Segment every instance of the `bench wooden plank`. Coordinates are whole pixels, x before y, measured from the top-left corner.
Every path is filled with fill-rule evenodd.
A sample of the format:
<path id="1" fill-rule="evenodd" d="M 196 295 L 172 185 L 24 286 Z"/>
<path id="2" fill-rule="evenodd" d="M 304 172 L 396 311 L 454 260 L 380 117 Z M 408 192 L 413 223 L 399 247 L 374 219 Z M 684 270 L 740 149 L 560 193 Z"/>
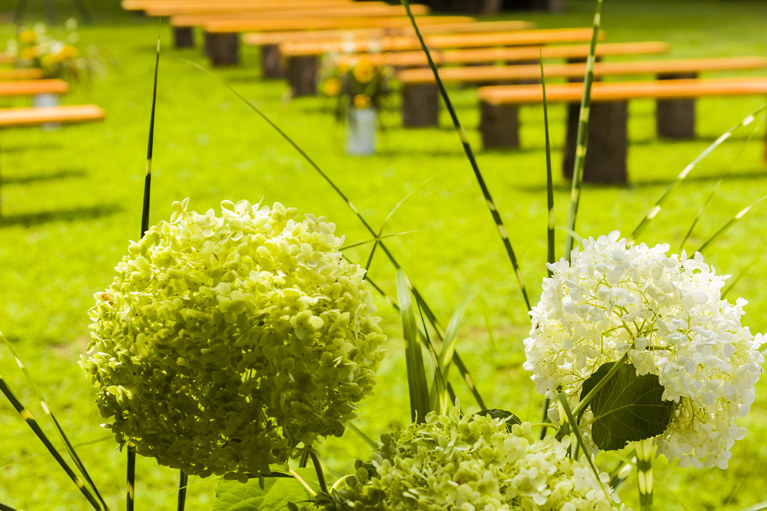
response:
<path id="1" fill-rule="evenodd" d="M 5 128 L 29 126 L 37 126 L 50 123 L 74 123 L 94 121 L 99 121 L 105 119 L 105 113 L 101 108 L 95 105 L 64 105 L 66 106 L 44 107 L 6 108 L 0 109 L 0 128 Z"/>
<path id="2" fill-rule="evenodd" d="M 367 6 L 364 2 L 346 6 L 333 6 L 326 8 L 319 6 L 303 9 L 297 11 L 291 8 L 285 9 L 264 11 L 260 10 L 241 10 L 237 12 L 193 15 L 177 15 L 171 16 L 171 25 L 176 26 L 204 26 L 206 31 L 219 32 L 231 32 L 260 31 L 260 28 L 246 28 L 250 26 L 260 27 L 265 23 L 269 23 L 273 20 L 322 19 L 336 19 L 370 17 L 381 17 L 404 16 L 405 12 L 400 5 L 373 5 Z M 413 15 L 426 15 L 431 11 L 426 5 L 412 5 Z"/>
<path id="3" fill-rule="evenodd" d="M 243 43 L 256 46 L 274 45 L 295 41 L 347 40 L 352 39 L 381 37 L 399 35 L 414 35 L 414 30 L 410 25 L 401 27 L 349 29 L 345 30 L 330 30 L 267 32 L 246 33 L 242 37 Z M 503 21 L 476 21 L 419 26 L 421 34 L 474 33 L 527 30 L 534 28 L 535 24 L 531 22 L 519 20 L 505 20 Z"/>
<path id="4" fill-rule="evenodd" d="M 186 5 L 207 6 L 211 5 L 211 0 L 121 0 L 121 7 L 125 10 L 142 10 L 164 6 L 181 5 Z M 230 0 L 223 0 L 216 3 L 241 5 L 244 3 L 273 4 L 280 4 L 280 0 L 254 0 L 250 1 L 244 0 L 240 1 Z M 311 4 L 320 5 L 324 4 L 325 0 L 286 0 L 285 3 L 296 4 Z M 355 0 L 345 0 L 352 3 Z"/>
<path id="5" fill-rule="evenodd" d="M 560 58 L 586 58 L 590 49 L 588 45 L 554 45 L 546 46 L 512 47 L 504 48 L 484 48 L 437 50 L 432 52 L 432 57 L 437 64 L 443 65 L 473 63 L 504 62 L 522 62 L 526 61 L 537 62 L 541 56 L 545 59 Z M 599 57 L 622 55 L 657 54 L 669 52 L 670 47 L 669 43 L 657 41 L 647 41 L 645 42 L 615 43 L 603 43 L 598 45 L 595 54 Z M 426 66 L 428 62 L 422 50 L 412 52 L 395 52 L 375 54 L 362 54 L 343 56 L 341 61 L 352 62 L 363 57 L 377 65 L 387 65 L 395 67 Z"/>
<path id="6" fill-rule="evenodd" d="M 667 98 L 692 98 L 708 96 L 726 96 L 767 94 L 767 77 L 743 77 L 741 78 L 715 78 L 703 80 L 690 79 L 638 82 L 594 82 L 591 93 L 592 101 L 621 101 L 644 98 L 662 99 Z M 542 88 L 540 84 L 531 84 L 527 85 L 497 86 L 482 87 L 478 89 L 478 95 L 481 101 L 493 104 L 523 104 L 540 103 L 542 99 Z M 567 102 L 580 102 L 583 92 L 583 83 L 567 83 L 546 85 L 546 97 L 548 103 Z"/>
<path id="7" fill-rule="evenodd" d="M 210 15 L 215 15 L 227 13 L 239 13 L 276 12 L 290 10 L 297 14 L 305 11 L 318 9 L 343 7 L 358 8 L 363 5 L 368 8 L 375 6 L 385 6 L 389 5 L 382 1 L 369 1 L 362 4 L 356 3 L 351 0 L 327 0 L 321 3 L 314 1 L 309 2 L 305 1 L 285 0 L 281 1 L 259 1 L 237 2 L 195 3 L 179 2 L 148 6 L 143 9 L 147 15 L 153 16 Z"/>
<path id="8" fill-rule="evenodd" d="M 591 40 L 593 33 L 592 28 L 571 28 L 540 29 L 487 33 L 441 34 L 427 36 L 424 41 L 430 49 L 459 48 L 477 48 L 503 46 L 523 46 L 580 42 Z M 288 57 L 295 56 L 318 55 L 335 52 L 368 52 L 374 45 L 377 51 L 392 51 L 413 50 L 421 47 L 419 40 L 412 36 L 394 36 L 368 41 L 316 41 L 285 43 L 280 48 L 282 54 Z"/>
<path id="9" fill-rule="evenodd" d="M 652 74 L 665 75 L 721 71 L 743 70 L 767 68 L 767 57 L 721 57 L 715 58 L 678 59 L 604 62 L 595 62 L 594 73 L 596 77 L 609 76 Z M 440 77 L 443 82 L 466 83 L 484 83 L 497 81 L 540 79 L 541 71 L 540 64 L 530 65 L 451 67 L 440 69 Z M 575 78 L 584 76 L 586 69 L 586 63 L 574 63 L 570 64 L 544 65 L 545 78 Z M 397 79 L 404 84 L 434 83 L 434 76 L 430 68 L 400 70 L 396 74 Z"/>
<path id="10" fill-rule="evenodd" d="M 593 82 L 591 95 L 592 103 L 589 113 L 590 126 L 588 147 L 584 177 L 585 181 L 608 183 L 624 183 L 627 179 L 626 159 L 627 149 L 627 102 L 632 99 L 670 99 L 724 96 L 767 95 L 767 77 L 733 77 L 705 79 L 677 79 L 642 82 Z M 542 103 L 542 88 L 540 84 L 529 85 L 481 87 L 478 91 L 481 103 L 481 119 L 480 126 L 484 147 L 489 148 L 515 147 L 519 145 L 517 105 Z M 546 103 L 580 103 L 583 91 L 583 83 L 546 85 Z M 564 154 L 563 170 L 566 176 L 572 168 L 576 143 L 573 130 L 568 130 Z"/>
<path id="11" fill-rule="evenodd" d="M 48 93 L 57 94 L 67 93 L 69 90 L 69 84 L 65 81 L 58 79 L 42 79 L 38 80 L 32 80 L 12 81 L 0 82 L 0 96 L 11 96 L 32 95 Z"/>
<path id="12" fill-rule="evenodd" d="M 42 69 L 34 68 L 13 68 L 11 69 L 0 69 L 0 80 L 24 80 L 43 79 L 43 73 Z"/>

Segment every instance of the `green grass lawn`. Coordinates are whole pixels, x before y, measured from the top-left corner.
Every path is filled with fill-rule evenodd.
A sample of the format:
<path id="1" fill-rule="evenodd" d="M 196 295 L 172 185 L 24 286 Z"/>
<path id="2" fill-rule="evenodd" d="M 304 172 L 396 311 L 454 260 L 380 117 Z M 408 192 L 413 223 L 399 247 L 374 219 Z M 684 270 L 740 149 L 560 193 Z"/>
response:
<path id="1" fill-rule="evenodd" d="M 216 209 L 221 199 L 278 202 L 333 220 L 350 245 L 371 239 L 354 215 L 293 148 L 217 81 L 191 64 L 207 66 L 200 49 L 172 50 L 169 27 L 120 11 L 117 0 L 86 1 L 95 23 L 78 28 L 82 43 L 100 46 L 114 61 L 106 75 L 74 89 L 66 103 L 96 102 L 108 112 L 105 123 L 45 131 L 39 129 L 7 130 L 0 134 L 1 215 L 0 220 L 0 328 L 24 360 L 114 509 L 122 509 L 124 457 L 101 428 L 91 389 L 76 364 L 88 340 L 88 311 L 95 293 L 110 284 L 114 267 L 139 232 L 155 48 L 159 32 L 162 42 L 154 154 L 151 223 L 169 218 L 171 202 L 189 197 L 192 210 Z M 320 98 L 288 99 L 284 82 L 260 80 L 258 50 L 244 47 L 241 66 L 213 71 L 260 107 L 326 171 L 376 229 L 404 196 L 415 190 L 388 222 L 385 233 L 406 233 L 386 240 L 414 283 L 421 289 L 444 323 L 463 300 L 474 295 L 461 331 L 460 348 L 486 401 L 537 422 L 541 405 L 523 368 L 522 341 L 528 332 L 527 313 L 509 263 L 459 141 L 444 111 L 439 129 L 402 129 L 396 102 L 383 115 L 378 154 L 367 158 L 343 155 L 344 127 L 331 116 L 331 104 Z M 595 236 L 617 229 L 628 235 L 676 175 L 715 139 L 765 102 L 764 98 L 712 98 L 698 101 L 698 138 L 687 142 L 658 141 L 654 134 L 653 102 L 637 100 L 630 105 L 629 185 L 618 187 L 585 186 L 577 229 L 581 236 Z M 761 1 L 605 0 L 602 22 L 609 41 L 664 40 L 673 44 L 669 57 L 767 55 L 767 3 Z M 521 150 L 483 152 L 479 144 L 477 99 L 471 88 L 450 90 L 486 180 L 507 225 L 534 303 L 545 271 L 546 189 L 542 110 L 531 106 L 522 110 Z M 747 130 L 742 130 L 696 168 L 641 239 L 649 243 L 669 242 L 675 252 L 702 204 L 721 179 L 715 196 L 683 249 L 694 251 L 730 217 L 767 193 L 767 168 L 764 163 L 764 115 Z M 747 424 L 749 435 L 735 446 L 729 471 L 680 469 L 660 463 L 656 475 L 658 509 L 736 510 L 763 500 L 767 479 L 767 387 L 763 381 Z M 86 501 L 53 463 L 7 402 L 0 402 L 0 503 L 27 510 L 86 510 Z M 391 422 L 409 419 L 398 317 L 380 300 L 390 347 L 376 395 L 361 406 L 358 427 L 374 437 Z M 720 273 L 740 274 L 762 250 L 767 204 L 762 202 L 704 253 Z M 138 467 L 137 509 L 174 509 L 177 474 L 143 458 Z M 745 321 L 756 333 L 767 329 L 767 270 L 757 260 L 732 293 L 749 299 Z M 559 165 L 564 134 L 564 107 L 550 108 L 555 178 L 556 223 L 566 226 L 570 184 L 560 177 Z M 515 13 L 513 17 L 534 20 L 542 27 L 590 25 L 593 13 L 591 0 L 567 0 L 567 12 L 557 15 Z M 348 442 L 327 441 L 329 469 L 340 474 L 354 465 L 345 455 L 366 455 L 362 443 L 352 435 Z M 0 372 L 30 405 L 35 397 L 5 349 L 1 349 Z M 215 481 L 192 480 L 189 509 L 211 509 Z M 393 295 L 395 272 L 379 252 L 369 275 Z M 71 1 L 57 0 L 54 10 L 60 21 L 76 13 Z M 43 0 L 29 0 L 28 19 L 43 19 Z M 370 244 L 347 251 L 352 259 L 364 264 Z M 636 506 L 633 478 L 621 494 Z M 13 36 L 11 23 L 0 25 L 0 42 Z M 12 13 L 16 2 L 0 0 L 0 12 Z M 0 100 L 0 107 L 24 104 L 23 100 Z M 473 404 L 467 392 L 461 392 L 462 403 Z M 559 254 L 565 237 L 558 231 Z"/>

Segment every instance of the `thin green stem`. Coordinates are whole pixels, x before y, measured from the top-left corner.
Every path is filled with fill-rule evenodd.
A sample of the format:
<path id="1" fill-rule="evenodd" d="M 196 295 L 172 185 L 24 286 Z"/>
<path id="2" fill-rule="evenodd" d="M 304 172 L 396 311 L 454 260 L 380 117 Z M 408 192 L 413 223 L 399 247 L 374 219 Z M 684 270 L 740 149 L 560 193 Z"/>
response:
<path id="1" fill-rule="evenodd" d="M 427 58 L 428 64 L 434 75 L 438 89 L 449 113 L 466 155 L 470 163 L 477 181 L 502 241 L 513 269 L 527 309 L 531 309 L 530 303 L 522 274 L 506 228 L 478 165 L 473 151 L 443 83 L 439 75 L 438 69 L 425 42 L 411 11 L 409 0 L 400 0 L 404 7 L 413 27 L 414 31 Z"/>
<path id="2" fill-rule="evenodd" d="M 651 511 L 653 506 L 653 476 L 652 465 L 653 443 L 653 439 L 644 439 L 637 442 L 636 455 L 637 453 L 637 477 L 640 505 L 641 511 Z"/>
<path id="3" fill-rule="evenodd" d="M 185 507 L 187 493 L 188 483 L 188 475 L 182 470 L 180 473 L 178 493 L 178 497 L 177 508 L 178 511 L 184 511 Z"/>
<path id="4" fill-rule="evenodd" d="M 314 466 L 318 479 L 318 483 L 321 491 L 325 494 L 329 494 L 329 492 L 325 478 L 324 473 L 322 469 L 321 463 L 314 449 L 310 447 L 307 450 Z"/>
<path id="5" fill-rule="evenodd" d="M 136 453 L 135 449 L 129 445 L 127 449 L 126 480 L 126 511 L 133 511 L 135 503 L 135 475 Z"/>
<path id="6" fill-rule="evenodd" d="M 569 261 L 574 239 L 572 234 L 576 229 L 576 221 L 579 207 L 588 136 L 588 124 L 591 101 L 591 89 L 594 79 L 593 69 L 595 60 L 596 46 L 598 39 L 601 22 L 602 0 L 597 0 L 593 23 L 593 32 L 584 80 L 584 91 L 581 104 L 577 136 L 577 143 L 575 151 L 575 158 L 571 188 L 571 199 L 570 208 L 564 254 L 565 258 Z"/>

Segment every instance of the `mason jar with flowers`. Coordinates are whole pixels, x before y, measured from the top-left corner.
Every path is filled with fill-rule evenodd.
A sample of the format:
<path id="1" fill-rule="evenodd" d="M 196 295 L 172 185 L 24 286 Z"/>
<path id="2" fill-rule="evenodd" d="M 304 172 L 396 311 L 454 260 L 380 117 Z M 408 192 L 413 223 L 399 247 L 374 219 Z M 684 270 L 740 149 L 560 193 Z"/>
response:
<path id="1" fill-rule="evenodd" d="M 336 99 L 336 116 L 347 121 L 346 140 L 346 153 L 358 155 L 374 154 L 378 121 L 377 113 L 389 91 L 389 80 L 391 76 L 391 70 L 366 58 L 337 57 L 329 56 L 325 62 L 321 89 L 324 95 Z"/>

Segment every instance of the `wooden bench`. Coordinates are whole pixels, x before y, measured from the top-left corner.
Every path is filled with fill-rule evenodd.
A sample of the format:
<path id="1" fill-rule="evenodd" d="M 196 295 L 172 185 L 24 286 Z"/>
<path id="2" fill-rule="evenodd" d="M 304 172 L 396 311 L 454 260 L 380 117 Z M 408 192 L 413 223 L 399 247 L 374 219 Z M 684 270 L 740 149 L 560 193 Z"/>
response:
<path id="1" fill-rule="evenodd" d="M 65 81 L 58 79 L 42 79 L 38 80 L 33 80 L 11 81 L 0 82 L 0 96 L 31 96 L 39 94 L 63 94 L 69 92 L 69 84 Z"/>
<path id="2" fill-rule="evenodd" d="M 10 69 L 0 69 L 0 81 L 17 80 L 26 80 L 43 79 L 43 73 L 42 69 L 34 68 L 14 68 Z"/>
<path id="3" fill-rule="evenodd" d="M 499 62 L 537 62 L 541 55 L 545 58 L 559 58 L 585 60 L 589 53 L 590 45 L 579 45 L 530 46 L 522 47 L 454 49 L 431 51 L 432 59 L 439 65 L 494 63 Z M 351 54 L 340 57 L 341 62 L 352 63 L 363 57 L 375 65 L 384 65 L 396 68 L 415 67 L 423 67 L 429 65 L 423 51 L 404 51 L 375 54 Z M 649 41 L 642 42 L 600 43 L 596 49 L 597 57 L 616 55 L 633 55 L 666 53 L 671 49 L 667 42 Z"/>
<path id="4" fill-rule="evenodd" d="M 703 72 L 767 69 L 767 57 L 725 57 L 719 58 L 599 62 L 594 65 L 595 77 L 649 74 L 656 75 L 658 79 L 695 78 Z M 402 69 L 396 75 L 402 86 L 402 117 L 404 126 L 437 126 L 440 99 L 431 68 Z M 528 65 L 452 67 L 440 69 L 440 77 L 443 82 L 478 85 L 536 80 L 540 78 L 541 71 L 540 64 Z M 694 100 L 662 101 L 658 106 L 657 114 L 660 119 L 665 117 L 676 118 L 678 123 L 658 122 L 659 136 L 678 138 L 688 138 L 694 135 Z M 557 78 L 582 78 L 586 70 L 586 63 L 545 65 L 544 70 L 547 80 Z"/>
<path id="5" fill-rule="evenodd" d="M 283 12 L 288 11 L 295 16 L 301 15 L 312 16 L 311 11 L 322 9 L 345 7 L 358 8 L 360 4 L 356 4 L 351 0 L 328 0 L 321 3 L 317 0 L 246 0 L 221 2 L 201 3 L 195 0 L 177 0 L 179 1 L 156 3 L 148 5 L 144 2 L 137 2 L 146 15 L 158 17 L 187 16 L 195 16 L 212 17 L 234 13 L 256 13 Z M 194 47 L 194 26 L 173 26 L 174 47 L 179 48 Z M 366 9 L 375 6 L 388 6 L 384 1 L 366 2 Z M 137 3 L 124 1 L 123 5 L 133 6 Z"/>
<path id="6" fill-rule="evenodd" d="M 412 36 L 396 36 L 364 41 L 316 41 L 282 44 L 279 50 L 287 60 L 288 79 L 294 95 L 306 95 L 316 93 L 317 71 L 319 67 L 319 57 L 326 53 L 333 53 L 376 50 L 382 52 L 393 52 L 421 48 L 419 40 Z M 483 48 L 505 46 L 531 46 L 588 41 L 593 35 L 592 28 L 559 28 L 557 29 L 544 29 L 526 30 L 492 33 L 474 33 L 439 35 L 431 35 L 423 38 L 429 49 L 462 48 Z"/>
<path id="7" fill-rule="evenodd" d="M 361 28 L 355 29 L 272 32 L 246 33 L 241 37 L 244 44 L 261 47 L 262 63 L 262 77 L 271 78 L 285 78 L 285 68 L 279 46 L 284 43 L 295 42 L 334 40 L 368 40 L 378 38 L 396 36 L 414 36 L 414 29 L 410 25 L 398 27 Z M 535 25 L 531 22 L 516 20 L 482 22 L 472 21 L 466 22 L 424 25 L 418 28 L 423 35 L 497 32 L 533 29 Z"/>
<path id="8" fill-rule="evenodd" d="M 584 171 L 584 181 L 604 183 L 625 183 L 627 179 L 626 161 L 627 139 L 628 100 L 645 98 L 660 100 L 691 99 L 701 97 L 726 96 L 767 95 L 767 77 L 736 77 L 738 78 L 682 79 L 636 82 L 594 82 L 591 93 L 592 103 L 589 114 L 588 147 Z M 478 91 L 481 109 L 480 129 L 485 149 L 519 147 L 517 106 L 525 104 L 538 104 L 542 102 L 542 88 L 540 84 L 480 87 Z M 547 103 L 580 103 L 583 92 L 583 83 L 547 84 L 546 91 Z M 573 166 L 575 147 L 575 135 L 568 133 L 564 151 L 563 169 L 566 176 Z"/>
<path id="9" fill-rule="evenodd" d="M 67 105 L 51 107 L 36 107 L 6 108 L 0 109 L 0 128 L 10 128 L 36 126 L 52 123 L 60 123 L 69 124 L 104 120 L 105 116 L 104 111 L 97 105 Z"/>
<path id="10" fill-rule="evenodd" d="M 232 65 L 239 62 L 239 41 L 238 34 L 246 32 L 260 32 L 296 30 L 313 30 L 376 27 L 396 27 L 409 26 L 411 22 L 406 16 L 395 16 L 391 17 L 316 18 L 293 18 L 226 20 L 205 21 L 202 25 L 205 37 L 206 51 L 214 66 Z M 471 17 L 441 16 L 419 16 L 418 22 L 419 26 L 473 21 Z M 175 26 L 176 18 L 172 18 L 171 23 Z M 180 19 L 180 23 L 186 23 L 185 19 Z"/>

